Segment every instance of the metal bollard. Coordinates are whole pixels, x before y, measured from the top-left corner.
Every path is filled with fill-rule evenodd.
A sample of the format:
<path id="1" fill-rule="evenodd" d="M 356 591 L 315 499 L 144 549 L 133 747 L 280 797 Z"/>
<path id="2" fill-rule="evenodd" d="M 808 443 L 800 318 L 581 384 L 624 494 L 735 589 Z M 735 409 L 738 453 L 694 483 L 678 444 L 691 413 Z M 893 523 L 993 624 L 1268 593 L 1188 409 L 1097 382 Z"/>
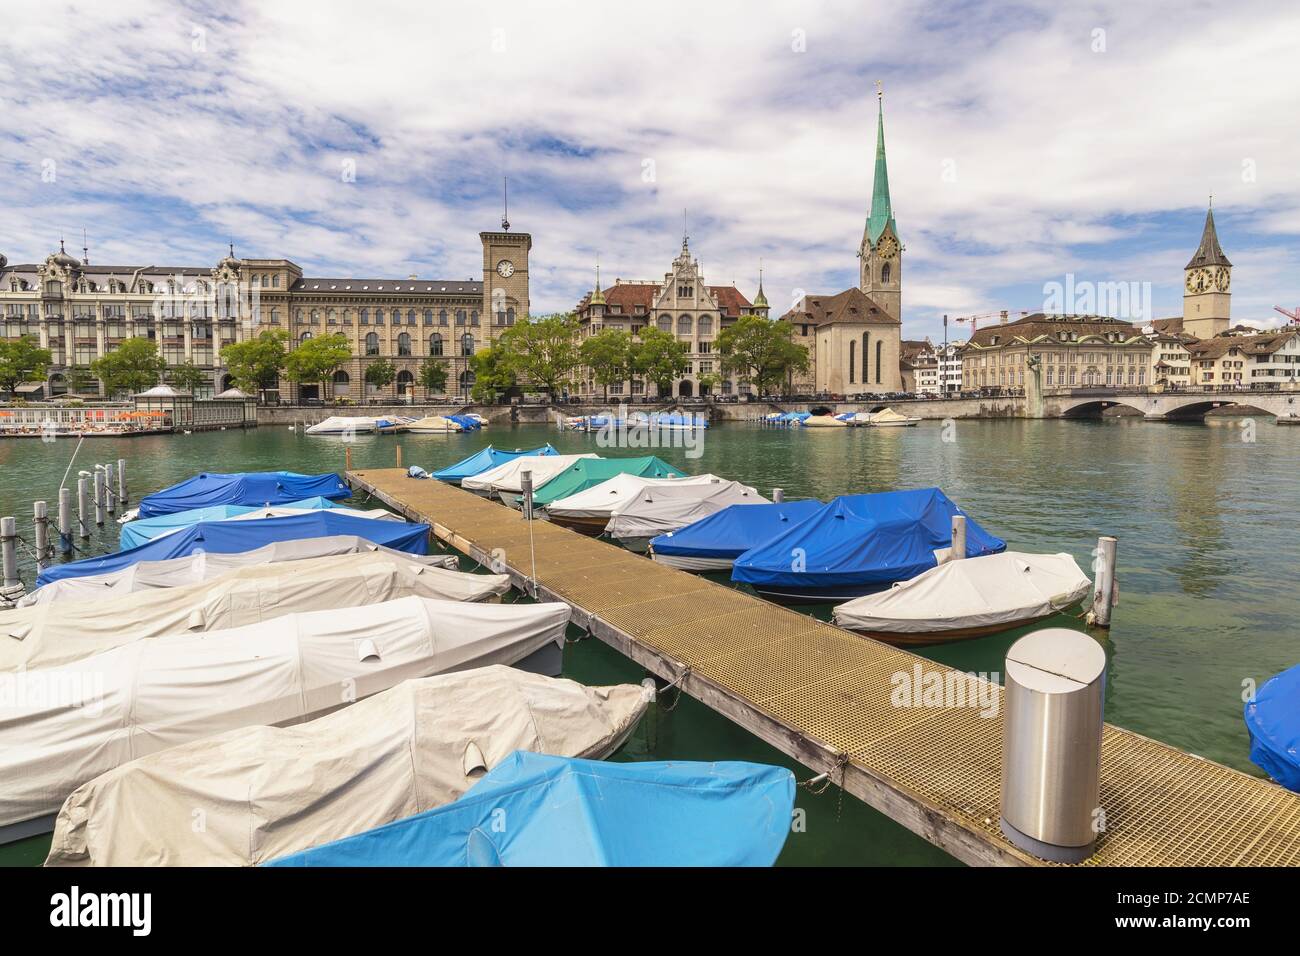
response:
<path id="1" fill-rule="evenodd" d="M 965 516 L 958 514 L 951 517 L 951 549 L 949 560 L 959 560 L 967 557 L 967 520 Z"/>
<path id="2" fill-rule="evenodd" d="M 115 514 L 116 508 L 116 500 L 113 477 L 113 464 L 104 464 L 105 492 L 106 508 L 107 514 L 111 517 Z"/>
<path id="3" fill-rule="evenodd" d="M 1091 855 L 1101 825 L 1098 815 L 1106 656 L 1101 646 L 1085 633 L 1062 628 L 1047 628 L 1022 637 L 1009 649 L 1005 663 L 1004 716 L 1000 827 L 1004 836 L 1018 847 L 1038 857 L 1056 862 L 1077 863 Z"/>
<path id="4" fill-rule="evenodd" d="M 78 512 L 79 534 L 83 539 L 90 537 L 90 527 L 89 520 L 90 506 L 89 473 L 82 471 L 78 479 L 77 491 L 78 497 Z"/>
<path id="5" fill-rule="evenodd" d="M 126 472 L 126 459 L 119 459 L 117 463 L 118 498 L 125 511 L 128 500 Z"/>
<path id="6" fill-rule="evenodd" d="M 35 501 L 33 507 L 33 521 L 37 567 L 38 571 L 45 569 L 50 564 L 51 550 L 49 543 L 49 525 L 47 503 L 43 501 Z"/>
<path id="7" fill-rule="evenodd" d="M 20 582 L 17 569 L 16 540 L 17 536 L 16 521 L 15 517 L 2 517 L 0 521 L 0 574 L 2 574 L 2 585 L 7 590 L 16 588 Z"/>
<path id="8" fill-rule="evenodd" d="M 783 503 L 784 499 L 784 492 L 782 488 L 777 487 L 772 489 L 772 499 L 773 503 Z"/>
<path id="9" fill-rule="evenodd" d="M 105 517 L 104 502 L 106 482 L 102 466 L 96 465 L 93 477 L 95 522 L 97 526 L 103 526 Z"/>
<path id="10" fill-rule="evenodd" d="M 68 555 L 73 551 L 71 522 L 72 506 L 72 492 L 70 488 L 60 487 L 59 492 L 58 524 L 59 542 L 59 550 L 61 554 Z"/>
<path id="11" fill-rule="evenodd" d="M 1115 573 L 1117 549 L 1117 539 L 1112 536 L 1100 536 L 1096 552 L 1094 592 L 1088 622 L 1107 629 L 1110 624 L 1111 610 L 1116 602 L 1117 588 Z"/>
<path id="12" fill-rule="evenodd" d="M 526 520 L 531 520 L 533 517 L 533 488 L 531 471 L 521 471 L 521 493 L 522 497 L 521 504 L 523 514 Z"/>

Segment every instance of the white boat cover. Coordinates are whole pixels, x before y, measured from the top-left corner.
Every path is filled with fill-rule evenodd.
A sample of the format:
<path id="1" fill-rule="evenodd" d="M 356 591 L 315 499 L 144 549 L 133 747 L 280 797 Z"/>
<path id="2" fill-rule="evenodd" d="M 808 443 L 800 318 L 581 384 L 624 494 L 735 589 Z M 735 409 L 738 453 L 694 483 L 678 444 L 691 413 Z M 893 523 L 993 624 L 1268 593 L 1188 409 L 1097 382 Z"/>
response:
<path id="1" fill-rule="evenodd" d="M 46 866 L 178 866 L 254 865 L 450 803 L 516 750 L 593 759 L 605 758 L 627 738 L 654 694 L 637 684 L 593 687 L 496 666 L 405 682 L 329 715 L 290 728 L 246 727 L 142 757 L 110 770 L 75 790 L 60 809 Z M 194 827 L 196 808 L 203 813 L 203 827 Z"/>
<path id="2" fill-rule="evenodd" d="M 97 601 L 65 601 L 0 612 L 0 672 L 60 665 L 141 639 L 237 627 L 300 612 L 373 605 L 408 596 L 458 601 L 482 601 L 500 597 L 511 587 L 506 575 L 481 575 L 424 566 L 399 553 L 362 552 L 353 554 L 239 568 L 213 580 L 181 587 L 134 592 Z"/>
<path id="3" fill-rule="evenodd" d="M 521 493 L 521 472 L 531 470 L 534 489 L 538 489 L 547 481 L 563 472 L 579 459 L 601 457 L 592 453 L 571 455 L 520 456 L 474 476 L 462 479 L 461 488 L 485 493 L 508 492 Z"/>
<path id="4" fill-rule="evenodd" d="M 374 509 L 364 510 L 345 507 L 296 509 L 280 506 L 265 506 L 246 513 L 218 520 L 235 521 L 242 521 L 291 516 L 307 513 L 328 510 L 334 513 L 375 520 L 404 521 L 401 517 L 384 509 Z"/>
<path id="5" fill-rule="evenodd" d="M 716 484 L 665 486 L 645 489 L 610 518 L 605 531 L 618 540 L 649 538 L 682 528 L 732 505 L 765 503 L 769 502 L 754 487 L 724 479 L 716 479 Z"/>
<path id="6" fill-rule="evenodd" d="M 99 600 L 143 590 L 180 587 L 210 580 L 240 568 L 305 560 L 327 556 L 361 553 L 383 553 L 428 567 L 455 570 L 459 565 L 455 555 L 418 556 L 379 545 L 356 535 L 334 535 L 273 543 L 243 552 L 221 554 L 204 552 L 172 559 L 138 562 L 128 568 L 104 574 L 62 579 L 41 587 L 22 598 L 16 605 L 21 608 L 61 601 Z"/>
<path id="7" fill-rule="evenodd" d="M 857 598 L 834 608 L 833 617 L 835 624 L 848 629 L 908 634 L 940 632 L 992 626 L 1036 619 L 1067 608 L 1085 597 L 1092 585 L 1070 554 L 1035 554 L 1008 551 L 944 563 L 886 591 Z"/>
<path id="8" fill-rule="evenodd" d="M 911 417 L 901 414 L 890 408 L 886 408 L 871 415 L 869 421 L 869 425 L 880 427 L 912 424 L 920 421 L 919 418 Z"/>
<path id="9" fill-rule="evenodd" d="M 567 497 L 557 499 L 546 506 L 545 510 L 551 514 L 570 517 L 609 518 L 640 495 L 642 491 L 659 489 L 668 486 L 715 486 L 725 480 L 711 474 L 682 477 L 653 478 L 622 473 Z"/>
<path id="10" fill-rule="evenodd" d="M 407 427 L 408 432 L 417 434 L 424 433 L 457 432 L 463 430 L 460 424 L 442 416 L 427 416 L 410 423 Z"/>
<path id="11" fill-rule="evenodd" d="M 376 417 L 359 417 L 333 416 L 305 429 L 305 434 L 330 434 L 369 433 L 376 430 Z"/>
<path id="12" fill-rule="evenodd" d="M 229 630 L 143 639 L 60 667 L 0 674 L 0 828 L 55 813 L 71 791 L 103 773 L 141 756 L 241 727 L 300 723 L 414 678 L 496 664 L 514 664 L 550 643 L 562 645 L 570 611 L 567 604 L 477 604 L 407 597 L 377 605 L 302 613 Z"/>

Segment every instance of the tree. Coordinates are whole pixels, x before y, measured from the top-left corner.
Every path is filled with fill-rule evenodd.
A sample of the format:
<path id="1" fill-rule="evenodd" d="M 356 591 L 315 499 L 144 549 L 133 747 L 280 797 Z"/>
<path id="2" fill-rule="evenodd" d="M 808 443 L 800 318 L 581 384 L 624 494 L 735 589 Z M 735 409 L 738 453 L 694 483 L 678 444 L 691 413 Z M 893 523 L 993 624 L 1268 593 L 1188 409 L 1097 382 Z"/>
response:
<path id="1" fill-rule="evenodd" d="M 96 385 L 96 378 L 86 366 L 74 364 L 66 368 L 65 373 L 68 389 L 71 394 L 83 394 L 92 390 Z"/>
<path id="2" fill-rule="evenodd" d="M 220 357 L 236 386 L 249 393 L 259 393 L 276 386 L 280 372 L 285 367 L 286 357 L 285 342 L 288 336 L 284 329 L 265 329 L 256 337 L 240 342 L 226 345 L 221 348 Z"/>
<path id="3" fill-rule="evenodd" d="M 807 349 L 793 341 L 793 328 L 790 323 L 783 320 L 774 321 L 753 315 L 741 316 L 735 324 L 723 330 L 717 339 L 724 371 L 737 373 L 741 381 L 753 385 L 759 395 L 767 394 L 770 386 L 779 386 L 788 373 L 807 370 L 809 366 Z"/>
<path id="4" fill-rule="evenodd" d="M 426 399 L 433 393 L 444 394 L 448 379 L 448 373 L 445 363 L 431 357 L 424 360 L 419 370 L 418 381 L 426 391 Z"/>
<path id="5" fill-rule="evenodd" d="M 686 372 L 688 365 L 689 344 L 676 339 L 671 333 L 657 328 L 647 327 L 640 332 L 641 342 L 634 348 L 632 366 L 634 372 L 655 383 L 660 397 L 671 395 L 674 381 Z"/>
<path id="6" fill-rule="evenodd" d="M 111 394 L 121 391 L 137 393 L 156 385 L 160 376 L 166 367 L 153 342 L 143 336 L 124 339 L 115 350 L 92 362 L 90 366 L 90 372 L 102 382 L 107 393 Z"/>
<path id="7" fill-rule="evenodd" d="M 191 361 L 187 361 L 167 369 L 166 378 L 170 385 L 180 391 L 195 392 L 208 381 L 208 376 Z"/>
<path id="8" fill-rule="evenodd" d="M 377 389 L 381 390 L 392 384 L 396 377 L 397 371 L 392 362 L 385 358 L 381 358 L 367 365 L 364 375 L 365 382 Z"/>
<path id="9" fill-rule="evenodd" d="M 722 376 L 716 373 L 705 373 L 697 376 L 697 383 L 700 395 L 712 394 L 720 385 L 723 380 Z"/>
<path id="10" fill-rule="evenodd" d="M 351 358 L 351 349 L 346 336 L 339 332 L 306 339 L 286 356 L 284 364 L 286 377 L 297 384 L 320 384 L 322 394 L 326 393 L 335 373 Z"/>
<path id="11" fill-rule="evenodd" d="M 515 375 L 553 394 L 569 382 L 571 375 L 581 362 L 576 341 L 578 322 L 572 314 L 556 314 L 514 325 L 498 339 L 498 344 L 505 349 L 506 361 Z"/>
<path id="12" fill-rule="evenodd" d="M 581 362 L 591 370 L 593 379 L 604 388 L 604 401 L 608 401 L 609 385 L 621 383 L 628 378 L 633 356 L 633 343 L 629 333 L 619 329 L 605 329 L 582 342 L 579 351 Z"/>
<path id="13" fill-rule="evenodd" d="M 52 353 L 47 349 L 40 348 L 35 337 L 28 335 L 21 335 L 17 340 L 7 341 L 0 341 L 0 387 L 4 388 L 12 398 L 16 393 L 18 386 L 28 381 L 44 379 L 49 366 L 52 362 Z"/>
<path id="14" fill-rule="evenodd" d="M 470 396 L 476 401 L 494 403 L 502 393 L 517 384 L 517 379 L 509 358 L 507 347 L 502 345 L 498 339 L 498 343 L 475 353 L 470 360 L 469 364 L 474 376 L 474 382 Z"/>

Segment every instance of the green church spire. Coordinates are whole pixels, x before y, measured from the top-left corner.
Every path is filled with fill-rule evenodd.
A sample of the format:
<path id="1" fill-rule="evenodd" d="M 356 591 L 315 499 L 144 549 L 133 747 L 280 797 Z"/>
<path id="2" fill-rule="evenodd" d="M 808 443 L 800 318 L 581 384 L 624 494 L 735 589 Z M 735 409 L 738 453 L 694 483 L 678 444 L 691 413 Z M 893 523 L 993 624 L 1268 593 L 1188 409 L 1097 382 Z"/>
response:
<path id="1" fill-rule="evenodd" d="M 868 239 L 873 246 L 877 243 L 888 225 L 897 237 L 897 228 L 893 218 L 889 189 L 883 122 L 883 90 L 878 82 L 878 122 L 873 191 L 869 217 L 866 226 Z"/>

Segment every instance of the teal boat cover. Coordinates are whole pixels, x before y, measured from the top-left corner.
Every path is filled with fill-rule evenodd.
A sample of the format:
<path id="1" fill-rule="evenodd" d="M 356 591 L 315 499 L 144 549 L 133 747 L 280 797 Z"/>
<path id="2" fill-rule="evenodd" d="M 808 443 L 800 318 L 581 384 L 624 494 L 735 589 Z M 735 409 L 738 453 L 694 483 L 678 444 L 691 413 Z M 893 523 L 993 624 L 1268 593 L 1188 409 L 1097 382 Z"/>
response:
<path id="1" fill-rule="evenodd" d="M 427 554 L 429 525 L 359 517 L 330 510 L 323 510 L 282 517 L 245 521 L 205 521 L 154 539 L 132 549 L 45 568 L 37 577 L 38 587 L 62 579 L 109 573 L 129 567 L 139 561 L 153 561 L 188 556 L 197 552 L 232 553 L 247 551 L 275 542 L 336 535 L 353 535 L 393 549 L 419 555 Z"/>
<path id="2" fill-rule="evenodd" d="M 274 866 L 768 866 L 774 864 L 790 831 L 795 789 L 793 773 L 784 768 L 744 762 L 682 762 L 612 763 L 515 751 L 455 802 L 268 863 Z"/>
<path id="3" fill-rule="evenodd" d="M 1300 664 L 1270 678 L 1244 706 L 1244 717 L 1251 741 L 1250 759 L 1274 780 L 1289 790 L 1300 792 Z"/>
<path id="4" fill-rule="evenodd" d="M 655 456 L 622 458 L 580 458 L 567 469 L 549 480 L 534 493 L 534 504 L 540 507 L 567 496 L 572 495 L 619 475 L 626 474 L 648 478 L 686 477 L 684 472 Z"/>
<path id="5" fill-rule="evenodd" d="M 119 547 L 123 550 L 131 549 L 160 536 L 202 521 L 217 521 L 233 518 L 256 511 L 263 506 L 239 505 L 217 505 L 128 522 L 122 525 L 119 537 Z M 278 507 L 305 510 L 338 508 L 343 506 L 321 496 L 296 501 L 286 502 Z"/>
<path id="6" fill-rule="evenodd" d="M 217 505 L 245 505 L 250 506 L 277 505 L 317 496 L 338 500 L 351 497 L 351 491 L 337 474 L 306 475 L 285 471 L 220 474 L 204 473 L 147 496 L 141 500 L 138 511 L 141 519 Z"/>
<path id="7" fill-rule="evenodd" d="M 823 507 L 823 502 L 813 499 L 786 502 L 733 505 L 683 528 L 652 538 L 651 547 L 656 554 L 684 557 L 734 560 L 743 553 L 768 541 L 806 519 Z"/>
<path id="8" fill-rule="evenodd" d="M 456 483 L 467 477 L 472 477 L 507 462 L 523 456 L 548 456 L 557 454 L 556 450 L 548 444 L 539 448 L 509 452 L 497 450 L 491 445 L 472 455 L 452 465 L 432 473 L 434 478 L 444 481 Z"/>

